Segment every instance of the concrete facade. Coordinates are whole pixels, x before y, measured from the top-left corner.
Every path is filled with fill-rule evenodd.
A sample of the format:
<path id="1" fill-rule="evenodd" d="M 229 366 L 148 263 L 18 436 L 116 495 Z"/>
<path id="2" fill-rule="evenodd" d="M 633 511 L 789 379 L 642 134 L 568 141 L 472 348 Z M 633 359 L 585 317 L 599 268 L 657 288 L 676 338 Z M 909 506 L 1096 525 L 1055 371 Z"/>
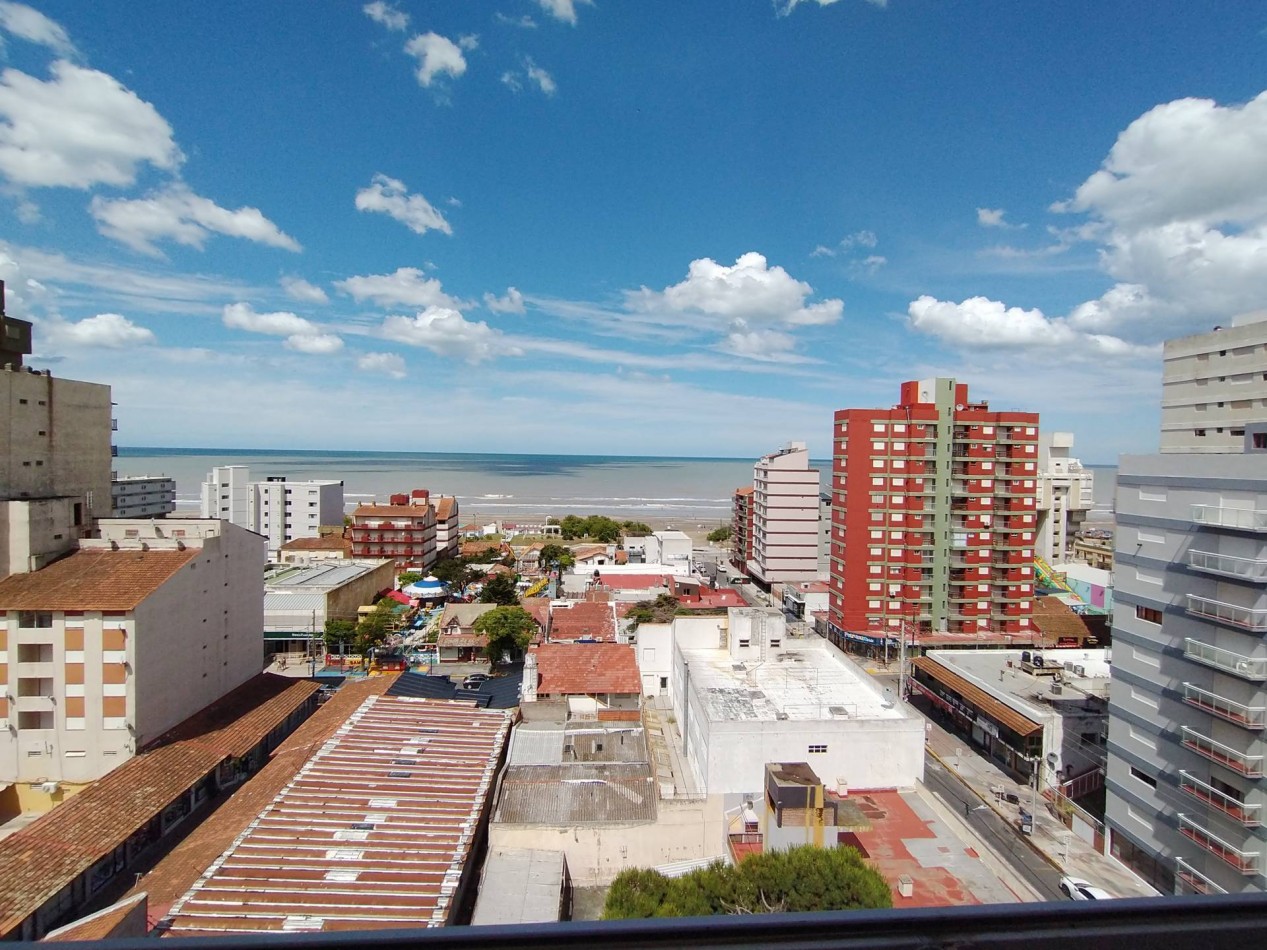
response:
<path id="1" fill-rule="evenodd" d="M 1035 555 L 1052 563 L 1059 563 L 1073 559 L 1075 536 L 1093 506 L 1094 473 L 1070 455 L 1074 440 L 1073 433 L 1053 432 L 1040 437 L 1036 504 L 1037 526 L 1035 542 Z"/>
<path id="2" fill-rule="evenodd" d="M 751 555 L 747 565 L 749 574 L 760 582 L 767 583 L 813 580 L 817 576 L 818 566 L 820 494 L 818 470 L 809 468 L 809 455 L 805 442 L 792 442 L 779 451 L 762 457 L 755 465 L 753 482 Z"/>
<path id="3" fill-rule="evenodd" d="M 789 639 L 782 615 L 776 610 L 731 608 L 722 648 L 690 649 L 675 643 L 670 685 L 673 710 L 683 738 L 687 760 L 701 786 L 711 795 L 746 792 L 762 786 L 764 763 L 803 755 L 833 788 L 903 788 L 912 786 L 923 777 L 923 721 L 906 712 L 820 638 Z"/>
<path id="4" fill-rule="evenodd" d="M 949 378 L 903 382 L 900 403 L 891 409 L 845 409 L 835 413 L 832 482 L 832 596 L 828 631 L 840 638 L 852 631 L 874 631 L 892 638 L 907 623 L 925 632 L 1022 635 L 1032 632 L 1039 416 L 1033 412 L 991 412 L 987 403 L 969 401 L 968 387 Z"/>
<path id="5" fill-rule="evenodd" d="M 234 465 L 214 468 L 201 486 L 201 515 L 205 518 L 220 518 L 264 536 L 270 552 L 278 552 L 286 542 L 300 538 L 317 537 L 321 526 L 342 525 L 344 515 L 343 482 L 330 480 L 291 481 L 282 476 L 271 476 L 262 481 L 250 481 L 248 467 Z"/>
<path id="6" fill-rule="evenodd" d="M 107 579 L 87 593 L 23 593 L 23 584 L 40 582 L 39 573 L 13 578 L 0 585 L 0 677 L 8 694 L 0 705 L 4 728 L 0 732 L 0 782 L 89 783 L 132 756 L 137 749 L 261 671 L 263 540 L 250 532 L 219 520 L 168 520 L 160 521 L 106 520 L 99 523 L 99 538 L 82 540 L 80 552 L 61 562 L 69 570 L 81 556 Z M 148 555 L 160 553 L 181 563 L 127 609 L 108 609 L 138 588 L 136 568 Z M 47 610 L 31 601 L 48 597 Z M 22 602 L 20 610 L 5 601 Z"/>
<path id="7" fill-rule="evenodd" d="M 1201 454 L 1239 452 L 1248 424 L 1267 420 L 1267 310 L 1261 311 L 1233 319 L 1232 326 L 1165 342 L 1163 358 L 1161 452 Z"/>
<path id="8" fill-rule="evenodd" d="M 1267 450 L 1235 455 L 1170 454 L 1122 457 L 1118 476 L 1115 593 L 1113 616 L 1114 667 L 1111 693 L 1106 822 L 1113 852 L 1165 893 L 1263 891 L 1267 835 L 1261 823 L 1267 792 L 1264 770 L 1267 687 Z"/>
<path id="9" fill-rule="evenodd" d="M 162 517 L 175 511 L 175 479 L 168 476 L 139 475 L 113 479 L 111 487 L 112 495 L 112 518 L 124 518 Z"/>

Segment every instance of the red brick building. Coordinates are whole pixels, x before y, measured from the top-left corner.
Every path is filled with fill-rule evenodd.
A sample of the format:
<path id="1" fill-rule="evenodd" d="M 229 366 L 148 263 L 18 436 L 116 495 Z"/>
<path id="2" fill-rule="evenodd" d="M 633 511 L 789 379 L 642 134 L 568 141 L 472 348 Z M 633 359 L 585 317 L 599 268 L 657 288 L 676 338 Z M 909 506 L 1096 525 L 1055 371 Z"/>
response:
<path id="1" fill-rule="evenodd" d="M 437 559 L 437 537 L 436 511 L 426 490 L 415 490 L 409 495 L 397 494 L 390 496 L 390 505 L 360 504 L 352 514 L 351 536 L 353 557 L 359 559 L 394 558 L 400 570 L 428 571 Z"/>
<path id="2" fill-rule="evenodd" d="M 754 487 L 750 485 L 735 489 L 732 501 L 731 563 L 743 573 L 747 574 L 747 565 L 753 554 Z"/>
<path id="3" fill-rule="evenodd" d="M 905 621 L 917 625 L 921 634 L 947 633 L 990 643 L 1031 637 L 1034 592 L 1033 561 L 1037 526 L 1036 499 L 1039 418 L 1037 412 L 992 412 L 985 402 L 971 402 L 966 385 L 942 378 L 902 383 L 900 404 L 888 409 L 847 409 L 835 413 L 829 631 L 833 640 L 860 641 L 874 645 L 895 637 Z"/>

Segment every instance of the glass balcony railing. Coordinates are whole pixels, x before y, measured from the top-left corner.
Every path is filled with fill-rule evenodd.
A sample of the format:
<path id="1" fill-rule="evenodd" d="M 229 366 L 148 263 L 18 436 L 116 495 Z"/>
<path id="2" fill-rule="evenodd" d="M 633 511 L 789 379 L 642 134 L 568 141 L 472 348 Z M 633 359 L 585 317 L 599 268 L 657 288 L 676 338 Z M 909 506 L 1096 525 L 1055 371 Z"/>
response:
<path id="1" fill-rule="evenodd" d="M 1192 615 L 1251 632 L 1267 632 L 1267 609 L 1255 609 L 1189 594 L 1187 598 L 1187 612 Z"/>
<path id="2" fill-rule="evenodd" d="M 1184 770 L 1180 770 L 1180 789 L 1246 827 L 1259 827 L 1261 823 L 1261 804 L 1244 802 L 1221 791 Z"/>
<path id="3" fill-rule="evenodd" d="M 1226 894 L 1227 891 L 1211 879 L 1193 867 L 1181 857 L 1176 857 L 1176 877 L 1180 883 L 1184 893 L 1204 895 L 1213 894 Z"/>
<path id="4" fill-rule="evenodd" d="M 1257 583 L 1267 583 L 1267 558 L 1249 558 L 1198 551 L 1189 551 L 1189 564 L 1193 569 L 1207 573 L 1251 581 Z"/>
<path id="5" fill-rule="evenodd" d="M 1267 658 L 1253 658 L 1209 645 L 1187 637 L 1184 650 L 1187 659 L 1203 664 L 1253 682 L 1261 682 L 1267 680 Z"/>
<path id="6" fill-rule="evenodd" d="M 1267 722 L 1267 707 L 1253 707 L 1231 700 L 1188 683 L 1184 683 L 1184 698 L 1185 702 L 1222 719 L 1252 730 L 1261 730 Z"/>
<path id="7" fill-rule="evenodd" d="M 1211 505 L 1192 505 L 1191 518 L 1194 523 L 1205 526 L 1224 527 L 1247 531 L 1267 533 L 1267 510 L 1245 509 Z"/>
<path id="8" fill-rule="evenodd" d="M 1182 745 L 1207 759 L 1249 778 L 1263 778 L 1263 755 L 1251 755 L 1219 742 L 1183 725 L 1182 730 Z"/>
<path id="9" fill-rule="evenodd" d="M 1262 851 L 1242 850 L 1225 841 L 1188 816 L 1181 813 L 1178 817 L 1182 834 L 1241 873 L 1247 875 L 1258 874 L 1262 867 Z"/>

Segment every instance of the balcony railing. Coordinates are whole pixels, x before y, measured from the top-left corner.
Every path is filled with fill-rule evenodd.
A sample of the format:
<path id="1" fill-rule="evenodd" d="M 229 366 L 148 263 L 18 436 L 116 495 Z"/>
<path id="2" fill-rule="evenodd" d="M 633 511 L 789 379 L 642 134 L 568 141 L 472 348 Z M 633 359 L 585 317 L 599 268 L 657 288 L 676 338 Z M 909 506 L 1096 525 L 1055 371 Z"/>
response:
<path id="1" fill-rule="evenodd" d="M 1244 802 L 1222 792 L 1184 770 L 1180 770 L 1180 789 L 1246 827 L 1257 827 L 1261 825 L 1261 804 Z"/>
<path id="2" fill-rule="evenodd" d="M 1187 612 L 1192 615 L 1215 621 L 1222 624 L 1253 632 L 1267 632 L 1267 609 L 1255 609 L 1189 594 L 1187 598 Z"/>
<path id="3" fill-rule="evenodd" d="M 1186 726 L 1182 726 L 1182 743 L 1185 747 L 1210 760 L 1249 778 L 1263 778 L 1263 755 L 1250 755 L 1212 739 Z"/>
<path id="4" fill-rule="evenodd" d="M 1216 894 L 1227 894 L 1226 890 L 1202 873 L 1198 871 L 1181 857 L 1176 857 L 1176 876 L 1187 893 L 1203 895 Z"/>
<path id="5" fill-rule="evenodd" d="M 1241 873 L 1247 875 L 1258 874 L 1262 866 L 1262 855 L 1260 851 L 1249 851 L 1239 849 L 1215 835 L 1187 815 L 1179 814 L 1180 833 L 1182 834 Z"/>
<path id="6" fill-rule="evenodd" d="M 1185 657 L 1196 662 L 1223 671 L 1252 682 L 1261 682 L 1267 680 L 1267 658 L 1253 658 L 1209 645 L 1187 637 L 1185 641 Z"/>
<path id="7" fill-rule="evenodd" d="M 1223 527 L 1255 532 L 1267 532 L 1267 510 L 1242 509 L 1211 505 L 1192 505 L 1191 518 L 1194 523 L 1207 526 Z"/>
<path id="8" fill-rule="evenodd" d="M 1223 697 L 1185 682 L 1184 687 L 1184 700 L 1189 704 L 1220 718 L 1252 730 L 1261 730 L 1267 722 L 1267 707 L 1251 707 Z"/>
<path id="9" fill-rule="evenodd" d="M 1259 583 L 1267 582 L 1267 558 L 1249 558 L 1198 551 L 1189 551 L 1189 564 L 1193 569 L 1207 573 L 1241 579 Z"/>

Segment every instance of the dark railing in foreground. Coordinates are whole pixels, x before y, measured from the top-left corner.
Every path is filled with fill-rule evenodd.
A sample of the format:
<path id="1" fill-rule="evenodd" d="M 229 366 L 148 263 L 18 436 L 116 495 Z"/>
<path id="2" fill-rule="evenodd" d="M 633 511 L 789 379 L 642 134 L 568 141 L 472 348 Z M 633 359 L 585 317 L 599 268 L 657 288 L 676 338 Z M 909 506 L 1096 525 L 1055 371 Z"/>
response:
<path id="1" fill-rule="evenodd" d="M 1267 893 L 1201 897 L 1184 897 L 961 907 L 957 908 L 721 917 L 356 932 L 243 935 L 208 938 L 177 938 L 177 949 L 186 941 L 197 950 L 328 950 L 345 946 L 366 950 L 403 950 L 407 948 L 560 948 L 719 948 L 726 947 L 843 948 L 850 950 L 929 950 L 933 948 L 1023 948 L 1027 950 L 1081 950 L 1129 945 L 1132 950 L 1244 950 L 1267 943 Z M 101 950 L 155 950 L 152 938 L 63 945 Z"/>

